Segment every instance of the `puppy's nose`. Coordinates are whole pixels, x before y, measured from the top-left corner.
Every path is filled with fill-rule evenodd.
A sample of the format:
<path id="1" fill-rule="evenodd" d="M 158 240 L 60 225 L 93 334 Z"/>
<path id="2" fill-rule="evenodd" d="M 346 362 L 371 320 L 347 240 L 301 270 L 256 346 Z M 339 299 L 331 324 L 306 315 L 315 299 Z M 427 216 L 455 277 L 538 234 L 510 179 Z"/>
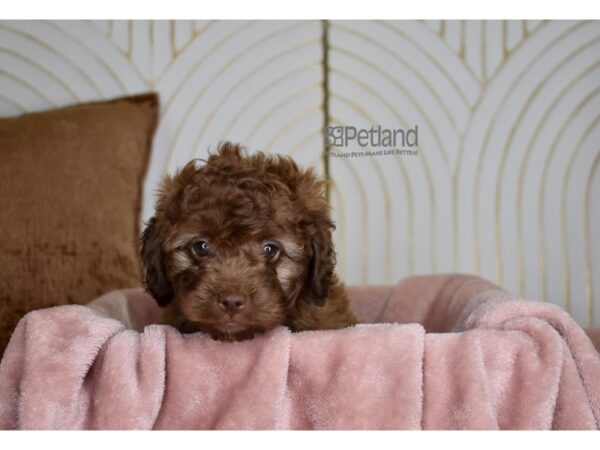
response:
<path id="1" fill-rule="evenodd" d="M 246 302 L 245 297 L 239 294 L 233 293 L 221 293 L 218 301 L 220 306 L 223 311 L 232 316 L 236 314 L 245 306 Z"/>

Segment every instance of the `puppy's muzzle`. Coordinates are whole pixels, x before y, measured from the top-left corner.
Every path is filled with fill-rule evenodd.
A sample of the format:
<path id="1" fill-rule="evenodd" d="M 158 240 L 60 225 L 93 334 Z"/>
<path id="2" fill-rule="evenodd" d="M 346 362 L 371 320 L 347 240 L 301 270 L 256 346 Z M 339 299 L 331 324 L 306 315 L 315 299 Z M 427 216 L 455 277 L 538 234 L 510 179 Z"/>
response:
<path id="1" fill-rule="evenodd" d="M 218 302 L 221 309 L 225 312 L 232 317 L 237 314 L 245 307 L 246 303 L 246 297 L 240 294 L 236 293 L 225 292 L 221 292 L 218 297 Z"/>

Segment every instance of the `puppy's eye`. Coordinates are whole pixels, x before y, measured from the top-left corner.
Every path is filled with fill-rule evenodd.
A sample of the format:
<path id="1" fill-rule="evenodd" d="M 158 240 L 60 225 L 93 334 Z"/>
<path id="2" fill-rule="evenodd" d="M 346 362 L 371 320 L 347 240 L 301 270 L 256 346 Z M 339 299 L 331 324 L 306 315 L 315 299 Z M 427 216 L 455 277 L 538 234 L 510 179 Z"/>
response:
<path id="1" fill-rule="evenodd" d="M 266 257 L 270 260 L 273 261 L 277 259 L 279 255 L 280 251 L 278 247 L 274 244 L 270 243 L 263 245 L 263 252 Z"/>
<path id="2" fill-rule="evenodd" d="M 200 256 L 205 256 L 207 255 L 209 251 L 209 247 L 207 242 L 205 241 L 198 241 L 193 244 L 192 248 L 194 252 L 195 253 Z"/>

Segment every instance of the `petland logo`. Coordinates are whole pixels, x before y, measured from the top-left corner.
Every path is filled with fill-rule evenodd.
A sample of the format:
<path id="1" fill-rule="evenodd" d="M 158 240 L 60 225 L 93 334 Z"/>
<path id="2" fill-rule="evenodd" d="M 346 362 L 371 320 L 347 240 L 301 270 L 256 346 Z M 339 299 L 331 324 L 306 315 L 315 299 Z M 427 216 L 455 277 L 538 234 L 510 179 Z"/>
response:
<path id="1" fill-rule="evenodd" d="M 369 128 L 357 128 L 353 126 L 330 126 L 324 128 L 324 139 L 327 147 L 348 147 L 349 145 L 356 144 L 361 147 L 382 148 L 380 147 L 391 148 L 418 148 L 418 127 L 416 124 L 414 128 L 404 129 L 393 129 L 383 128 L 379 125 L 374 125 Z"/>

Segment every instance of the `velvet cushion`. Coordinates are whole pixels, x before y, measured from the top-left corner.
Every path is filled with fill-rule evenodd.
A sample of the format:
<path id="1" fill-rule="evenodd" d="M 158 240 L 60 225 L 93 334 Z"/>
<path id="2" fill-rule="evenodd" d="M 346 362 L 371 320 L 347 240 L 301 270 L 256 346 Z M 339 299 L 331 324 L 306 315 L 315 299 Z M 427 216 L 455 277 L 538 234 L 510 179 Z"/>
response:
<path id="1" fill-rule="evenodd" d="M 154 94 L 145 94 L 105 102 L 91 103 L 0 120 L 0 356 L 6 346 L 13 330 L 22 316 L 33 309 L 72 303 L 83 304 L 112 289 L 140 286 L 141 281 L 137 246 L 142 196 L 142 186 L 151 150 L 152 140 L 158 118 L 158 97 Z"/>

